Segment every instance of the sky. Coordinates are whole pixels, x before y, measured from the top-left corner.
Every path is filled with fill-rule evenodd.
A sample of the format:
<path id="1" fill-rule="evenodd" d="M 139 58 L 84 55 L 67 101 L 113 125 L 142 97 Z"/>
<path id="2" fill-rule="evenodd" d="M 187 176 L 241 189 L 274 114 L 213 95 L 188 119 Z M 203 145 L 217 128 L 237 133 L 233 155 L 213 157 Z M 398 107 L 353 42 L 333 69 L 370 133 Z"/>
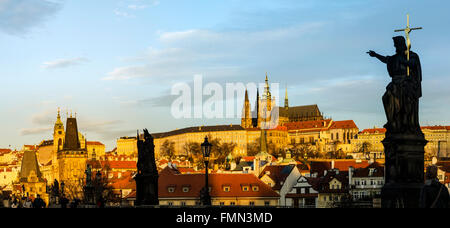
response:
<path id="1" fill-rule="evenodd" d="M 171 106 L 176 96 L 171 95 L 172 86 L 181 82 L 192 85 L 195 75 L 203 75 L 203 83 L 263 83 L 267 71 L 270 83 L 279 83 L 281 100 L 287 85 L 290 106 L 317 104 L 325 116 L 338 120 L 354 120 L 360 129 L 380 127 L 386 122 L 381 98 L 390 79 L 384 65 L 366 54 L 370 49 L 387 56 L 395 53 L 391 37 L 404 34 L 393 32 L 406 26 L 406 13 L 411 14 L 411 26 L 425 29 L 411 32 L 412 50 L 420 54 L 423 73 L 423 97 L 420 101 L 420 120 L 422 125 L 450 125 L 450 91 L 446 82 L 449 76 L 450 31 L 446 29 L 446 22 L 450 21 L 450 1 L 431 1 L 408 0 L 391 1 L 383 0 L 189 0 L 0 0 L 0 130 L 0 148 L 20 148 L 25 144 L 38 144 L 45 139 L 51 139 L 58 106 L 62 109 L 63 119 L 72 112 L 77 117 L 79 130 L 91 141 L 102 141 L 108 150 L 116 146 L 116 139 L 122 136 L 134 136 L 137 129 L 147 128 L 152 132 L 162 132 L 192 126 L 223 124 L 239 124 L 241 119 L 205 118 L 176 119 L 171 114 Z M 254 94 L 249 95 L 254 107 Z"/>

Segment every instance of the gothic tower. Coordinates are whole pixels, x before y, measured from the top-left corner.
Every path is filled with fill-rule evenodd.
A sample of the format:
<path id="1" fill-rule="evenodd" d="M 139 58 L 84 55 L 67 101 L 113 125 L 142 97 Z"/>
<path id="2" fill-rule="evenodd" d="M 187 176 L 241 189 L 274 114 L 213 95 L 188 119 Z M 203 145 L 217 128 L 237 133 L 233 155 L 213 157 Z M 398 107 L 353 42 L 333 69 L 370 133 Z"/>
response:
<path id="1" fill-rule="evenodd" d="M 59 150 L 62 150 L 63 147 L 65 134 L 63 122 L 61 120 L 60 111 L 59 107 L 58 110 L 57 119 L 54 126 L 53 141 L 53 151 L 56 152 Z"/>
<path id="2" fill-rule="evenodd" d="M 66 128 L 65 137 L 62 150 L 58 150 L 58 160 L 59 182 L 64 181 L 67 187 L 71 185 L 75 188 L 76 195 L 81 198 L 82 196 L 82 189 L 76 184 L 80 179 L 84 178 L 84 174 L 86 166 L 88 155 L 86 148 L 81 148 L 78 131 L 76 118 L 71 116 L 67 118 L 66 124 Z"/>
<path id="3" fill-rule="evenodd" d="M 270 122 L 271 121 L 271 117 L 272 105 L 275 104 L 275 100 L 272 97 L 270 90 L 267 72 L 266 74 L 264 92 L 261 100 L 260 101 L 259 113 L 258 118 L 258 127 L 261 127 L 263 122 L 265 124 Z"/>
<path id="4" fill-rule="evenodd" d="M 272 109 L 272 98 L 269 85 L 267 71 L 266 74 L 265 84 L 263 97 L 264 107 L 263 109 L 266 109 L 267 112 L 270 112 Z"/>
<path id="5" fill-rule="evenodd" d="M 286 87 L 285 98 L 285 102 L 284 106 L 287 111 L 289 107 L 288 96 L 287 85 Z"/>
<path id="6" fill-rule="evenodd" d="M 245 96 L 244 107 L 241 122 L 241 126 L 244 128 L 250 128 L 252 127 L 252 123 L 251 112 L 250 104 L 248 96 L 248 91 L 246 90 L 245 92 Z"/>
<path id="7" fill-rule="evenodd" d="M 54 179 L 58 179 L 59 177 L 58 155 L 58 151 L 59 151 L 63 149 L 65 134 L 64 125 L 62 121 L 61 120 L 60 110 L 58 107 L 57 118 L 57 119 L 54 126 L 53 141 L 52 158 L 52 180 L 49 181 L 51 181 Z"/>
<path id="8" fill-rule="evenodd" d="M 253 111 L 252 118 L 252 124 L 255 128 L 260 126 L 260 117 L 259 119 L 260 111 L 259 113 L 260 102 L 259 89 L 257 89 L 257 92 L 255 106 L 255 110 Z"/>

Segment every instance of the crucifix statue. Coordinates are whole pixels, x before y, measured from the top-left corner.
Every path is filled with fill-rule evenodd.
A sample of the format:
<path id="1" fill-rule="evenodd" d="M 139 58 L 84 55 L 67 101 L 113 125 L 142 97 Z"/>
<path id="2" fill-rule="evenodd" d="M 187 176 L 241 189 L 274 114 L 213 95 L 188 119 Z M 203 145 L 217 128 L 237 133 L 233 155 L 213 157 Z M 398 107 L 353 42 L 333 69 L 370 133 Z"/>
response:
<path id="1" fill-rule="evenodd" d="M 382 62 L 386 64 L 388 73 L 392 80 L 388 85 L 382 99 L 385 111 L 387 122 L 384 126 L 386 130 L 385 138 L 382 142 L 384 147 L 385 157 L 385 184 L 381 190 L 382 207 L 419 207 L 420 192 L 423 185 L 424 177 L 424 148 L 427 143 L 419 123 L 419 100 L 422 96 L 421 84 L 422 80 L 422 73 L 419 55 L 411 50 L 411 44 L 409 35 L 412 30 L 417 30 L 422 28 L 410 28 L 408 14 L 407 19 L 407 25 L 405 29 L 397 30 L 394 32 L 405 31 L 406 37 L 400 36 L 393 37 L 394 45 L 396 49 L 396 53 L 391 56 L 384 56 L 372 51 L 367 52 L 371 57 L 375 57 Z"/>
<path id="2" fill-rule="evenodd" d="M 394 31 L 396 32 L 400 32 L 404 31 L 405 33 L 406 40 L 407 44 L 407 48 L 406 53 L 408 62 L 410 59 L 410 52 L 411 44 L 410 37 L 409 35 L 412 30 L 418 30 L 422 29 L 422 27 L 412 28 L 410 28 L 410 21 L 409 14 L 407 14 L 407 25 L 405 29 L 398 29 Z M 407 70 L 407 76 L 410 76 L 410 70 L 408 65 Z"/>
<path id="3" fill-rule="evenodd" d="M 367 52 L 370 56 L 375 57 L 387 65 L 387 69 L 392 81 L 386 88 L 386 92 L 383 97 L 383 102 L 388 123 L 384 126 L 387 130 L 387 134 L 396 133 L 408 133 L 412 134 L 421 133 L 418 116 L 419 106 L 419 99 L 422 95 L 421 85 L 422 77 L 422 73 L 419 56 L 414 52 L 411 51 L 411 43 L 409 35 L 412 30 L 417 30 L 423 28 L 409 28 L 409 14 L 407 20 L 407 28 L 400 30 L 395 30 L 396 32 L 401 31 L 405 31 L 406 35 L 406 39 L 402 36 L 393 37 L 394 45 L 396 49 L 396 54 L 392 56 L 383 56 L 373 51 Z"/>

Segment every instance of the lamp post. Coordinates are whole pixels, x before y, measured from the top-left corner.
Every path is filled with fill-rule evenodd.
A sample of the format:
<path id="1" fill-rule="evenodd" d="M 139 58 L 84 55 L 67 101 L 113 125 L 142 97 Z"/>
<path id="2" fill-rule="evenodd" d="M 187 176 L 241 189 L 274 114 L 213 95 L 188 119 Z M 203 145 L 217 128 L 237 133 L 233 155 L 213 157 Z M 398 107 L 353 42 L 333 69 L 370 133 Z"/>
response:
<path id="1" fill-rule="evenodd" d="M 201 144 L 202 151 L 204 159 L 205 167 L 205 185 L 203 193 L 203 202 L 202 202 L 204 206 L 211 206 L 211 198 L 209 194 L 208 177 L 208 167 L 211 150 L 212 144 L 208 142 L 208 137 L 205 137 L 205 141 Z"/>

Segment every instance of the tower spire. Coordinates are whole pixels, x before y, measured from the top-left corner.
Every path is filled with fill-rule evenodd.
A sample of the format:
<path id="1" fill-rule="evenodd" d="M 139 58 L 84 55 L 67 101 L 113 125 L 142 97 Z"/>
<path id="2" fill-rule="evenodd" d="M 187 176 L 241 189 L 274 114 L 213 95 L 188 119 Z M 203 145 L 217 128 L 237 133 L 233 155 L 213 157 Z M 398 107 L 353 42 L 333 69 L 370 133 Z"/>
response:
<path id="1" fill-rule="evenodd" d="M 289 107 L 288 96 L 287 83 L 286 85 L 285 100 L 285 108 L 288 108 Z"/>

